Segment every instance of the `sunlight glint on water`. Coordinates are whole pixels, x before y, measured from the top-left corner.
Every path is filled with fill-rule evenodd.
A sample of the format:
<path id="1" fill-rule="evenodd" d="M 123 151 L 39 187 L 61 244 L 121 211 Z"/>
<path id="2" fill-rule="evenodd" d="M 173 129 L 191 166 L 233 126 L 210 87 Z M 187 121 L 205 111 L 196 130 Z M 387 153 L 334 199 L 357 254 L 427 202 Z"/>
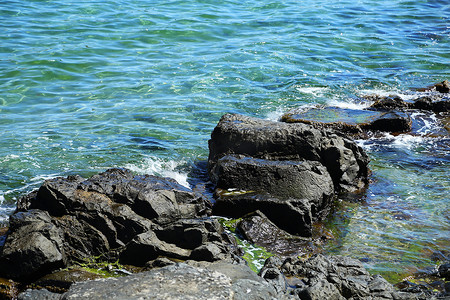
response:
<path id="1" fill-rule="evenodd" d="M 403 93 L 413 87 L 422 87 L 449 78 L 449 7 L 446 1 L 251 1 L 166 1 L 157 3 L 146 1 L 34 1 L 13 0 L 0 2 L 0 222 L 4 224 L 18 197 L 40 185 L 45 178 L 78 174 L 86 177 L 111 167 L 130 167 L 136 171 L 174 177 L 187 185 L 194 162 L 208 158 L 207 139 L 223 113 L 239 113 L 275 120 L 288 109 L 302 105 L 330 104 L 353 108 L 358 105 L 356 97 L 364 93 Z M 449 164 L 448 141 L 412 140 L 388 137 L 380 142 L 368 141 L 365 146 L 371 154 L 374 184 L 370 187 L 366 202 L 343 211 L 348 219 L 336 225 L 344 232 L 334 251 L 362 258 L 362 253 L 370 253 L 368 267 L 375 271 L 396 271 L 430 262 L 428 253 L 448 247 L 448 202 L 449 186 L 446 174 Z M 400 220 L 395 214 L 411 215 Z"/>

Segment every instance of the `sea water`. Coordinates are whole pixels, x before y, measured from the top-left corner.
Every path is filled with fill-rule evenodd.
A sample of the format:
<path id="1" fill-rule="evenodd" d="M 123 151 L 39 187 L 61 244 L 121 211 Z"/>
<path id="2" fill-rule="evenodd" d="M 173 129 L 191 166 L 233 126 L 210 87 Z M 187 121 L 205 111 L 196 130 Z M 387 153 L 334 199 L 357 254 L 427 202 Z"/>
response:
<path id="1" fill-rule="evenodd" d="M 327 104 L 354 108 L 359 106 L 358 97 L 368 93 L 406 93 L 412 88 L 425 86 L 450 78 L 449 3 L 443 0 L 415 1 L 393 0 L 330 1 L 234 0 L 219 1 L 67 0 L 1 0 L 0 5 L 0 222 L 4 227 L 18 197 L 37 187 L 47 178 L 77 174 L 88 176 L 111 167 L 126 167 L 138 172 L 172 177 L 188 187 L 194 180 L 192 169 L 208 155 L 207 139 L 223 113 L 237 113 L 276 120 L 281 114 L 294 107 Z M 387 136 L 380 140 L 359 141 L 371 158 L 372 182 L 362 202 L 346 204 L 328 220 L 338 235 L 328 251 L 349 255 L 362 260 L 371 271 L 377 273 L 402 273 L 433 263 L 432 258 L 449 249 L 449 138 L 431 138 L 420 135 Z"/>

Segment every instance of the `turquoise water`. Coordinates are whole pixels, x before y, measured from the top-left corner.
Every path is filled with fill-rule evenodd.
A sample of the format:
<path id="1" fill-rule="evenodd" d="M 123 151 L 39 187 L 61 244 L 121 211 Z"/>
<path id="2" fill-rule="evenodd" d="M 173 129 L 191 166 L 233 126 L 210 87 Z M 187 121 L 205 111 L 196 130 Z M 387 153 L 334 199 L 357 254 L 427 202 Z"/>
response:
<path id="1" fill-rule="evenodd" d="M 0 6 L 0 221 L 5 223 L 17 197 L 38 186 L 45 178 L 76 173 L 87 176 L 113 166 L 128 167 L 138 172 L 172 176 L 187 186 L 192 180 L 190 173 L 195 162 L 206 159 L 208 153 L 207 142 L 211 132 L 222 114 L 229 112 L 275 119 L 290 108 L 319 103 L 351 105 L 361 92 L 401 92 L 413 87 L 423 87 L 449 78 L 450 52 L 450 7 L 447 1 L 263 1 L 85 1 L 42 1 L 2 0 Z M 396 271 L 404 267 L 404 252 L 409 253 L 407 265 L 418 265 L 426 256 L 403 246 L 416 238 L 431 248 L 448 247 L 449 219 L 448 201 L 449 185 L 446 174 L 449 164 L 449 142 L 429 142 L 425 139 L 406 145 L 408 153 L 399 159 L 394 156 L 386 162 L 384 153 L 393 154 L 390 140 L 385 146 L 369 147 L 376 184 L 370 188 L 365 204 L 349 208 L 347 222 L 340 222 L 343 234 L 335 251 L 362 258 L 365 252 L 390 254 L 371 258 L 367 265 L 374 271 Z M 402 229 L 388 231 L 381 226 L 375 233 L 366 231 L 383 222 L 385 210 L 406 209 L 413 201 L 420 202 L 416 219 L 403 220 Z M 423 165 L 437 162 L 437 166 L 423 172 Z M 364 233 L 372 236 L 370 242 L 360 240 Z M 384 202 L 397 208 L 384 207 Z M 398 251 L 386 251 L 394 246 Z"/>

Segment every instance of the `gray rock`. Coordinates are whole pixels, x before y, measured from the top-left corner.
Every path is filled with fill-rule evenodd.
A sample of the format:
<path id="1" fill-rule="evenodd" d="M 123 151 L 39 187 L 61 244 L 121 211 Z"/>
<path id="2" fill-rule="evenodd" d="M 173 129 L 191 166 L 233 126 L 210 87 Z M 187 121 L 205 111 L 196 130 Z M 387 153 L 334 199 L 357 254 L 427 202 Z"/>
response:
<path id="1" fill-rule="evenodd" d="M 368 158 L 364 151 L 352 141 L 326 130 L 319 130 L 310 125 L 304 124 L 290 124 L 258 119 L 240 115 L 227 114 L 223 116 L 212 133 L 209 143 L 209 150 L 208 167 L 212 181 L 217 182 L 218 178 L 214 174 L 215 166 L 219 159 L 227 155 L 239 154 L 255 158 L 270 160 L 311 161 L 317 161 L 326 167 L 332 178 L 336 190 L 340 191 L 355 190 L 364 186 L 367 182 L 368 171 L 367 167 Z M 329 153 L 337 153 L 335 149 L 330 151 L 330 147 L 337 148 L 339 153 L 346 153 L 336 158 L 352 158 L 348 160 L 342 159 L 338 162 L 332 160 L 328 157 Z M 346 174 L 345 170 L 353 170 Z M 338 163 L 340 168 L 335 168 Z"/>
<path id="2" fill-rule="evenodd" d="M 261 277 L 274 286 L 278 293 L 286 293 L 288 285 L 286 278 L 282 272 L 280 271 L 280 267 L 282 264 L 281 260 L 277 256 L 273 256 L 268 258 L 265 262 L 263 267 L 257 275 Z"/>
<path id="3" fill-rule="evenodd" d="M 347 257 L 339 256 L 324 256 L 319 254 L 305 260 L 294 257 L 286 259 L 281 265 L 280 270 L 287 276 L 292 276 L 300 278 L 302 283 L 293 289 L 291 293 L 297 295 L 302 299 L 390 299 L 422 299 L 413 293 L 396 291 L 392 285 L 379 275 L 371 276 L 359 261 Z M 280 264 L 276 263 L 271 266 L 273 268 Z"/>
<path id="4" fill-rule="evenodd" d="M 57 293 L 53 293 L 45 289 L 39 289 L 34 290 L 32 289 L 28 289 L 18 295 L 17 298 L 19 300 L 57 300 L 61 299 L 62 295 Z"/>
<path id="5" fill-rule="evenodd" d="M 221 273 L 193 267 L 183 264 L 179 264 L 132 275 L 127 277 L 90 281 L 74 284 L 62 298 L 67 300 L 72 299 L 233 299 L 232 283 L 230 278 Z"/>
<path id="6" fill-rule="evenodd" d="M 53 224 L 48 213 L 40 210 L 31 210 L 27 212 L 19 212 L 10 216 L 10 232 L 0 253 L 0 271 L 3 276 L 14 279 L 23 278 L 29 278 L 41 275 L 54 269 L 64 266 L 66 261 L 66 255 L 63 248 L 63 242 L 61 230 Z"/>
<path id="7" fill-rule="evenodd" d="M 228 197 L 221 197 L 217 199 L 212 212 L 217 215 L 227 216 L 235 218 L 239 218 L 247 214 L 258 210 L 265 214 L 276 226 L 292 234 L 307 237 L 312 236 L 312 224 L 313 220 L 310 202 L 305 199 L 290 199 L 282 200 L 266 195 L 254 194 L 245 194 L 240 196 Z"/>
<path id="8" fill-rule="evenodd" d="M 299 299 L 317 300 L 321 300 L 325 299 L 330 300 L 342 300 L 347 299 L 341 295 L 338 289 L 334 285 L 330 283 L 325 279 L 321 279 L 316 282 L 310 286 L 305 289 L 298 292 Z"/>
<path id="9" fill-rule="evenodd" d="M 259 210 L 254 213 L 246 216 L 237 224 L 237 228 L 244 238 L 254 244 L 264 247 L 270 252 L 285 256 L 288 256 L 298 252 L 302 249 L 310 247 L 311 239 L 301 238 L 290 234 L 279 228 L 273 223 Z"/>
<path id="10" fill-rule="evenodd" d="M 288 299 L 287 295 L 277 293 L 273 287 L 255 274 L 247 266 L 221 263 L 211 264 L 192 262 L 200 266 L 194 266 L 181 263 L 121 278 L 113 278 L 86 282 L 74 284 L 67 293 L 63 295 L 62 299 L 233 299 L 237 300 L 252 299 Z"/>
<path id="11" fill-rule="evenodd" d="M 254 158 L 241 155 L 226 155 L 218 160 L 211 172 L 216 180 L 216 187 L 222 189 L 235 188 L 254 191 L 261 193 L 265 192 L 282 199 L 291 198 L 304 199 L 308 199 L 314 211 L 319 211 L 323 208 L 329 205 L 334 192 L 333 182 L 326 168 L 319 161 L 276 161 Z"/>
<path id="12" fill-rule="evenodd" d="M 111 169 L 87 179 L 78 176 L 60 177 L 48 180 L 36 191 L 20 199 L 16 213 L 10 217 L 10 230 L 0 253 L 0 272 L 3 276 L 20 280 L 34 279 L 54 270 L 93 257 L 101 256 L 106 260 L 116 261 L 143 266 L 146 262 L 162 256 L 175 259 L 196 259 L 203 260 L 234 259 L 237 251 L 232 238 L 225 233 L 217 221 L 205 218 L 207 205 L 204 200 L 171 179 L 145 175 L 134 175 L 127 169 Z"/>

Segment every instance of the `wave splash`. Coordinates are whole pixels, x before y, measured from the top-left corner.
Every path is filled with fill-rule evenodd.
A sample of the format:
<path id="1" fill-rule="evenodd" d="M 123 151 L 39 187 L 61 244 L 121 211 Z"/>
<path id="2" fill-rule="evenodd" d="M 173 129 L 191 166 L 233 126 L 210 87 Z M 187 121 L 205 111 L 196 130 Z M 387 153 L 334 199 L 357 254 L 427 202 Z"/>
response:
<path id="1" fill-rule="evenodd" d="M 127 164 L 124 166 L 134 172 L 141 174 L 146 174 L 171 178 L 175 180 L 180 184 L 190 189 L 190 185 L 188 182 L 188 172 L 182 170 L 182 168 L 186 166 L 187 162 L 182 160 L 177 161 L 173 160 L 167 160 L 152 156 L 144 158 L 141 164 Z"/>

